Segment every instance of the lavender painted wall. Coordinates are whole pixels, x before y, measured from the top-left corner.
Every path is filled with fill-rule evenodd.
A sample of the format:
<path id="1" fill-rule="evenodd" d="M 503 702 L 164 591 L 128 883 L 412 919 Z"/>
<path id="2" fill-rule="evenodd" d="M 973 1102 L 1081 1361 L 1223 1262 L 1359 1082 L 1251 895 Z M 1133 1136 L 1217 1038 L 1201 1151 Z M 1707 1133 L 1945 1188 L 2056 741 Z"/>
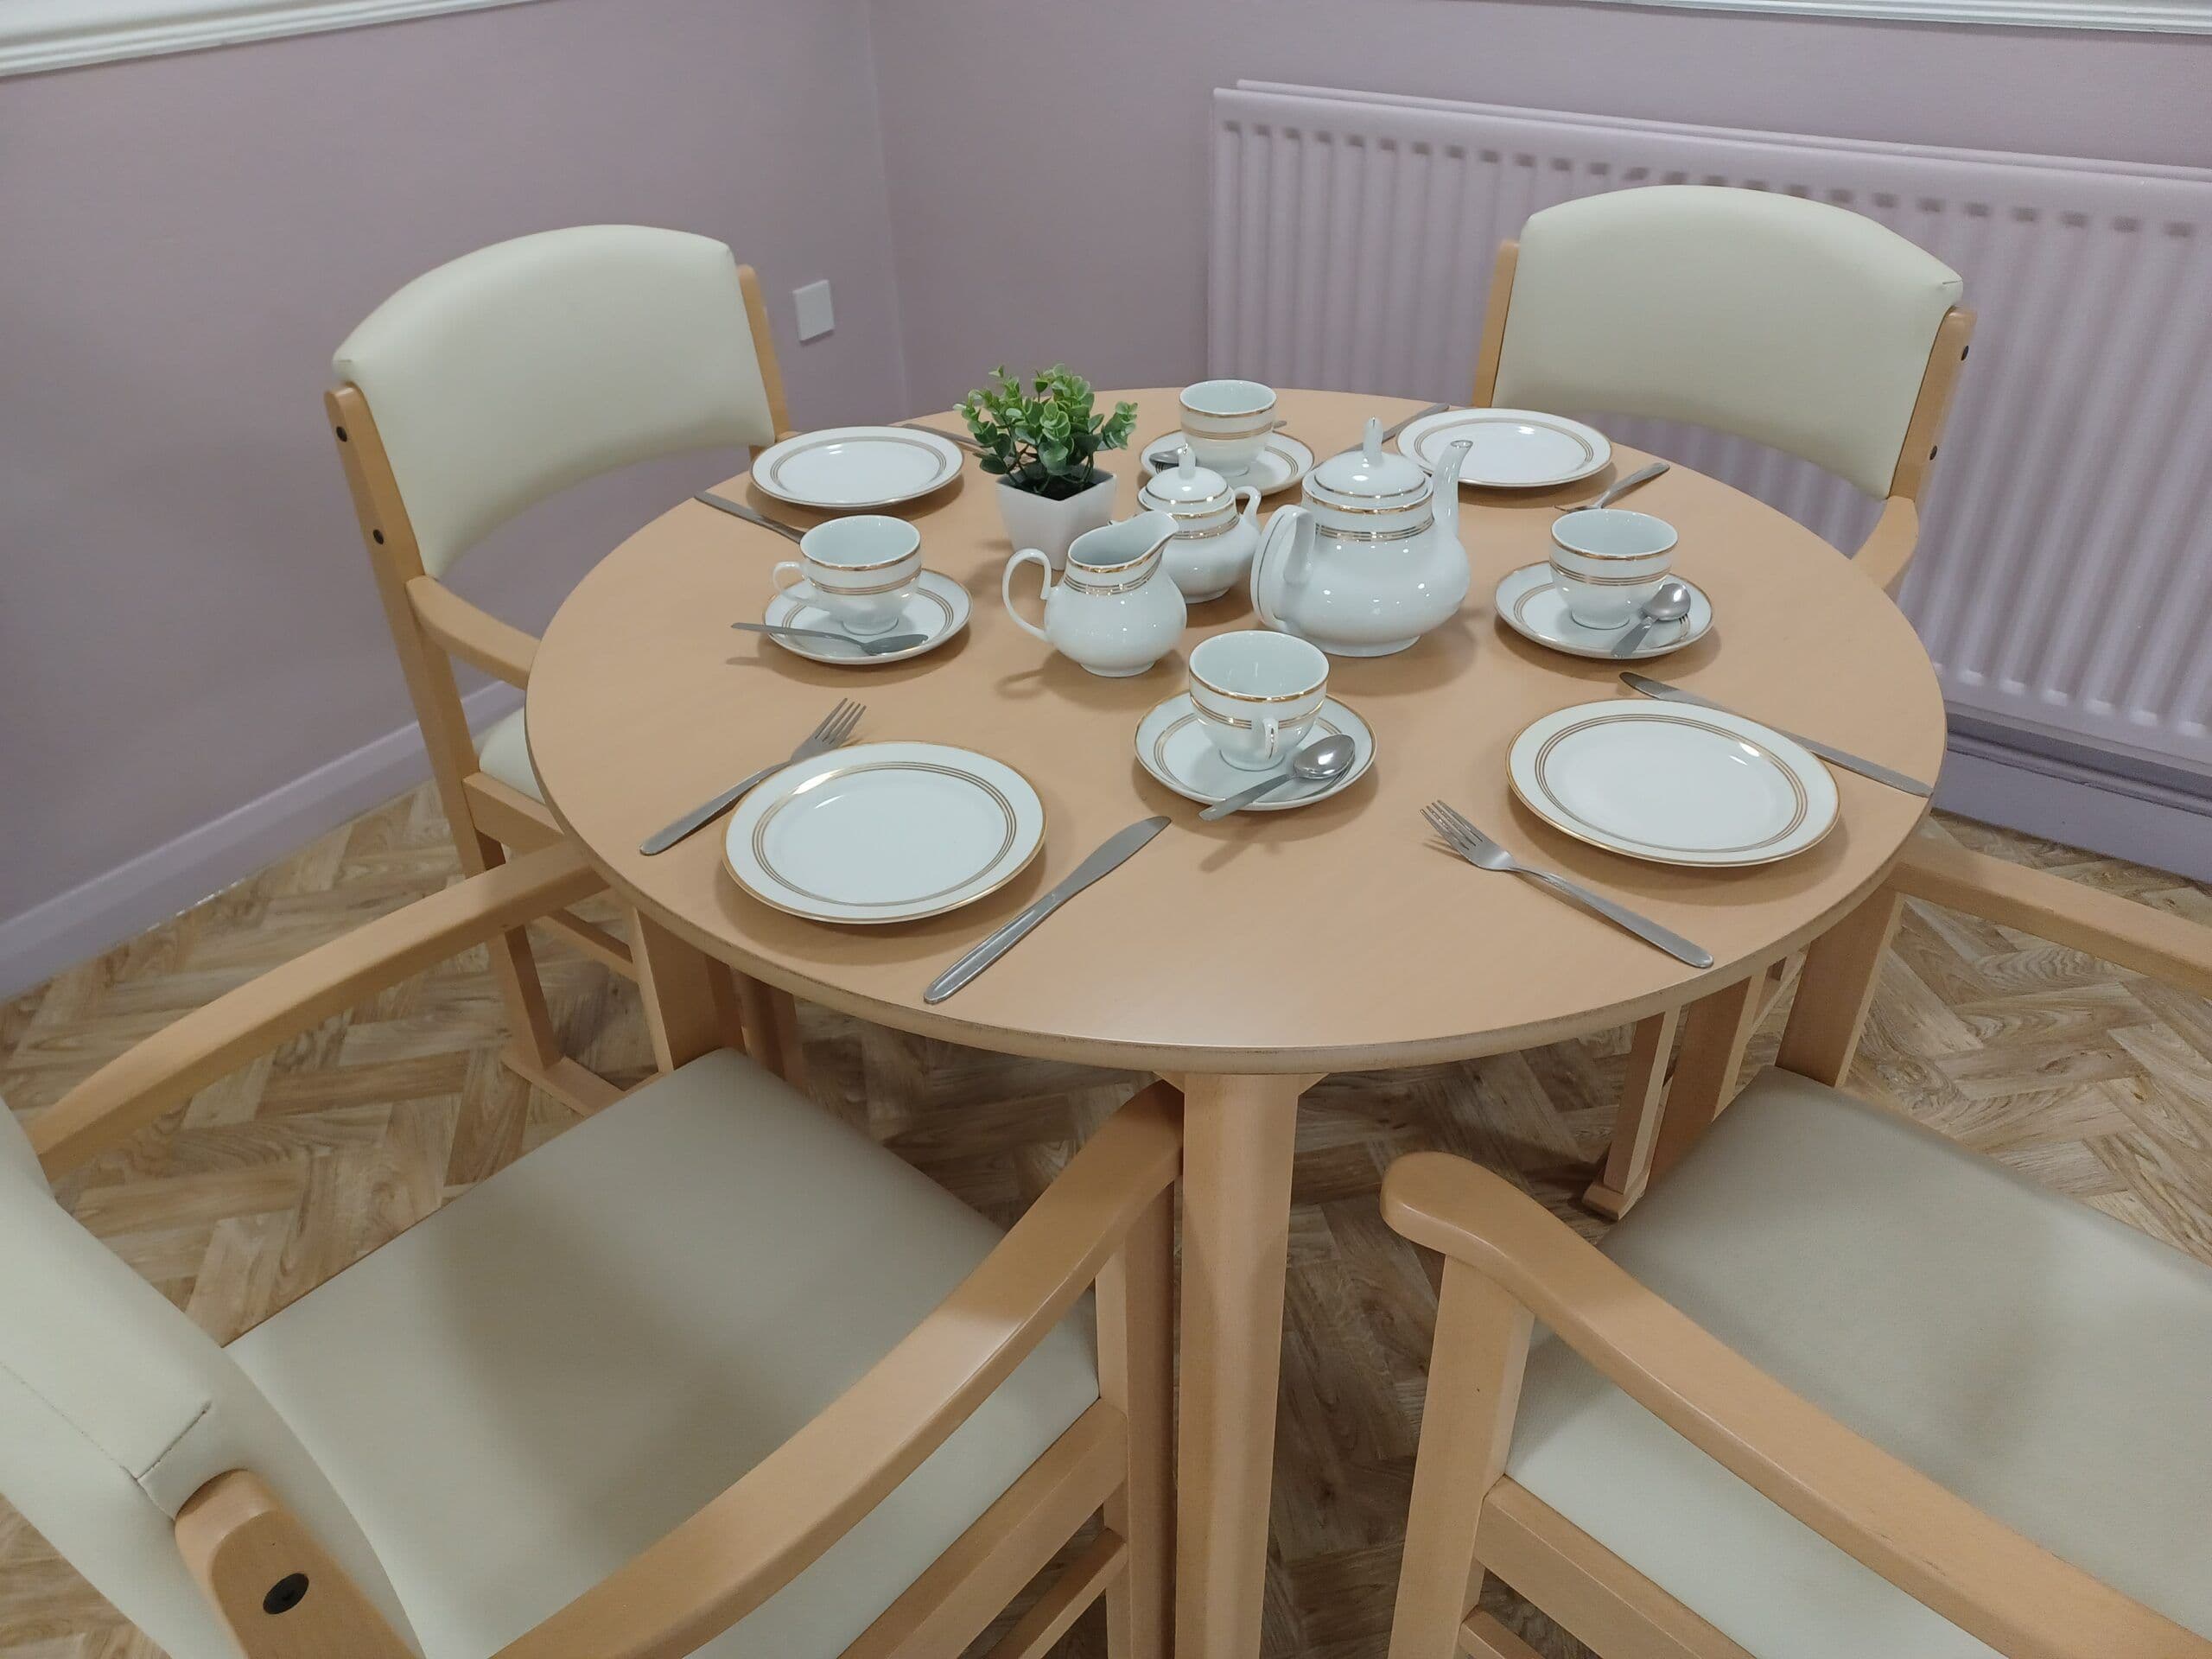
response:
<path id="1" fill-rule="evenodd" d="M 615 219 L 677 226 L 721 237 L 763 271 L 795 418 L 826 423 L 905 404 L 866 0 L 543 0 L 541 3 L 0 81 L 0 957 L 75 938 L 83 955 L 106 940 L 77 934 L 69 905 L 22 913 L 322 768 L 412 721 L 319 405 L 333 346 L 384 296 L 417 272 L 489 240 L 563 224 Z M 735 469 L 734 458 L 709 455 L 592 484 L 474 553 L 459 584 L 521 625 L 537 627 L 590 562 L 673 496 Z M 261 849 L 221 830 L 194 892 L 156 855 L 145 882 L 77 896 L 121 934 L 252 868 Z M 802 348 L 791 327 L 790 289 L 821 276 L 836 285 L 836 331 Z M 358 805 L 327 772 L 311 777 L 289 820 L 292 843 Z M 422 772 L 404 735 L 383 747 L 398 764 L 366 781 L 374 794 Z"/>
<path id="2" fill-rule="evenodd" d="M 874 13 L 902 305 L 908 319 L 907 382 L 919 404 L 946 404 L 994 362 L 1065 359 L 1096 379 L 1122 385 L 1174 384 L 1203 371 L 1209 90 L 1252 78 L 1839 137 L 2212 166 L 2212 124 L 2203 115 L 2212 78 L 2212 37 L 2107 35 L 1801 18 L 1532 0 L 1124 0 L 1114 4 L 1036 4 L 1033 0 L 880 0 Z"/>

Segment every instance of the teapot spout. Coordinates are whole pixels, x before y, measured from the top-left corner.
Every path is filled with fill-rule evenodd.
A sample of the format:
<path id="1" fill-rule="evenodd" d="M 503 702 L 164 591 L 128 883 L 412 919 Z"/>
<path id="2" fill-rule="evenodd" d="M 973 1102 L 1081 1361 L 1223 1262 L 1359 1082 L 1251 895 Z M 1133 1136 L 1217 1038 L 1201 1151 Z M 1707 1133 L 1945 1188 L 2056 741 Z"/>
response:
<path id="1" fill-rule="evenodd" d="M 1451 444 L 1433 474 L 1433 512 L 1437 526 L 1457 540 L 1459 515 L 1459 481 L 1464 462 L 1472 441 L 1463 439 Z"/>

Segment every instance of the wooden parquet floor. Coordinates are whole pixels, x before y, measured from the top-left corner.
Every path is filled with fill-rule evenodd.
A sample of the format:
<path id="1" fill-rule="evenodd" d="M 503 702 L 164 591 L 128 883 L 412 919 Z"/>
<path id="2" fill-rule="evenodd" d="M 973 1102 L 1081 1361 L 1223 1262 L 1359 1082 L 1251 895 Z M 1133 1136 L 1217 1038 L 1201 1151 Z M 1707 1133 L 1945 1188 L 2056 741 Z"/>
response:
<path id="1" fill-rule="evenodd" d="M 1402 1151 L 1443 1147 L 1510 1173 L 1587 1234 L 1602 1228 L 1573 1202 L 1607 1140 L 1625 1033 L 1414 1073 L 1332 1077 L 1308 1096 L 1300 1121 L 1266 1647 L 1267 1659 L 1366 1659 L 1383 1654 L 1433 1313 L 1427 1268 L 1377 1214 L 1379 1174 Z M 389 992 L 218 1085 L 67 1185 L 61 1197 L 84 1223 L 219 1339 L 228 1339 L 569 1124 L 570 1115 L 499 1066 L 503 1012 L 480 952 Z M 1916 906 L 1889 960 L 1854 1085 L 2063 1192 L 2212 1262 L 2212 1007 L 2067 950 Z M 167 925 L 0 1007 L 0 1096 L 26 1115 L 172 1017 L 364 919 L 438 887 L 456 873 L 443 823 L 427 788 L 374 811 Z M 809 1008 L 804 1032 L 823 1101 L 998 1219 L 1019 1213 L 1131 1084 L 1125 1077 L 926 1043 Z M 153 1652 L 16 1517 L 0 1507 L 0 1659 L 139 1659 Z M 541 954 L 569 1051 L 620 1083 L 642 1078 L 651 1064 L 632 988 L 599 967 L 550 944 Z M 2212 923 L 2212 892 L 2176 878 L 1952 819 L 1933 832 Z M 1499 1612 L 1556 1659 L 1583 1651 L 1508 1596 L 1494 1592 Z M 1068 1656 L 1103 1654 L 1095 1612 L 1063 1644 Z"/>

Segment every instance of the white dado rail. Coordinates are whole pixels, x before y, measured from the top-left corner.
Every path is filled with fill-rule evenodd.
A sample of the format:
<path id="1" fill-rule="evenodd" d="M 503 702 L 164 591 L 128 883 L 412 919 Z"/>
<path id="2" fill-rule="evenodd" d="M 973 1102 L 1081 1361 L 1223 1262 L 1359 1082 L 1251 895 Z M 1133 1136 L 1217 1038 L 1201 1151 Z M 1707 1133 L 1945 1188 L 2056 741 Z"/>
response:
<path id="1" fill-rule="evenodd" d="M 1961 271 L 1979 322 L 1902 601 L 1936 660 L 1957 726 L 1952 770 L 1968 777 L 1978 743 L 2039 777 L 2044 791 L 2090 785 L 2104 797 L 2190 817 L 2104 849 L 2212 874 L 2212 172 L 2033 156 L 1923 149 L 1244 81 L 1214 94 L 1213 223 L 1209 308 L 1209 371 L 1272 381 L 1464 401 L 1468 393 L 1493 254 L 1533 211 L 1570 198 L 1645 183 L 1698 182 L 1775 189 L 1840 203 L 1887 224 Z M 1723 478 L 1779 507 L 1843 549 L 1858 545 L 1875 504 L 1807 464 L 1701 429 L 1588 414 L 1615 435 Z M 2020 810 L 1959 799 L 1961 810 L 2018 823 Z M 2067 836 L 2068 820 L 2045 811 L 2030 828 Z"/>
<path id="2" fill-rule="evenodd" d="M 0 0 L 0 75 L 23 73 L 378 23 L 437 13 L 523 3 L 525 0 Z"/>

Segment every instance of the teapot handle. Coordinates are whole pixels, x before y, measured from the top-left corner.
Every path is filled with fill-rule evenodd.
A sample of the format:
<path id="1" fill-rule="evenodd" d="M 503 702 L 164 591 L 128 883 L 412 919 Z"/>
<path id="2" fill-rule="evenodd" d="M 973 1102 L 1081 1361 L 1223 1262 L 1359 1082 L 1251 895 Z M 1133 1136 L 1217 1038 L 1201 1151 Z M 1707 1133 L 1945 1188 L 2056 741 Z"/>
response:
<path id="1" fill-rule="evenodd" d="M 1014 621 L 1021 628 L 1050 645 L 1051 640 L 1045 629 L 1030 622 L 1015 609 L 1011 590 L 1012 579 L 1016 569 L 1027 562 L 1034 561 L 1043 571 L 1041 595 L 1048 603 L 1053 584 L 1053 575 L 1050 561 L 1046 553 L 1038 549 L 1024 549 L 1014 553 L 1006 565 L 1002 576 L 1001 593 L 1004 606 Z"/>
<path id="2" fill-rule="evenodd" d="M 1271 610 L 1265 596 L 1267 569 L 1281 532 L 1288 531 L 1290 551 L 1282 578 L 1286 586 L 1291 582 L 1289 563 L 1295 561 L 1299 528 L 1310 516 L 1303 507 L 1286 506 L 1278 510 L 1267 525 L 1252 563 L 1250 589 L 1255 609 L 1262 624 L 1279 632 L 1292 632 L 1280 616 Z"/>

